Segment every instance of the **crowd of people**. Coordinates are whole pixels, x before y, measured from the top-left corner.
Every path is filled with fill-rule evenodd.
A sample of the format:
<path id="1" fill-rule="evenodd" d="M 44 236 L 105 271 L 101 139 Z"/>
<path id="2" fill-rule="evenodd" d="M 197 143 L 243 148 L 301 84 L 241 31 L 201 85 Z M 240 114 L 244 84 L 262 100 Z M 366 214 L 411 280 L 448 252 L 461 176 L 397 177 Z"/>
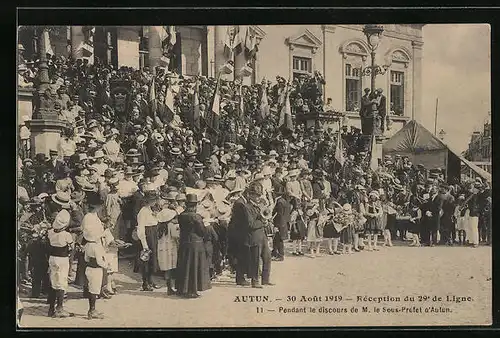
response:
<path id="1" fill-rule="evenodd" d="M 271 284 L 271 262 L 285 260 L 285 242 L 292 241 L 292 256 L 322 256 L 322 245 L 330 255 L 350 254 L 362 251 L 379 251 L 381 246 L 392 247 L 392 238 L 411 241 L 410 246 L 459 245 L 477 246 L 491 241 L 491 193 L 489 183 L 479 179 L 453 184 L 445 183 L 443 170 L 430 171 L 402 156 L 385 156 L 375 169 L 359 129 L 344 122 L 340 130 L 305 127 L 296 121 L 292 127 L 280 125 L 278 113 L 290 99 L 292 114 L 309 109 L 323 109 L 320 74 L 289 83 L 278 77 L 276 85 L 269 82 L 250 86 L 203 77 L 185 78 L 159 68 L 153 73 L 148 70 L 116 69 L 98 62 L 92 65 L 85 61 L 51 57 L 49 64 L 50 83 L 49 92 L 61 120 L 68 122 L 56 149 L 30 156 L 30 143 L 20 142 L 18 182 L 18 232 L 19 284 L 31 283 L 31 297 L 48 297 L 49 317 L 67 317 L 72 315 L 63 309 L 68 283 L 83 287 L 83 296 L 89 300 L 89 319 L 104 317 L 96 308 L 97 298 L 110 299 L 117 291 L 114 275 L 119 271 L 119 260 L 134 256 L 134 271 L 142 275 L 142 290 L 148 292 L 161 287 L 154 283 L 153 276 L 160 273 L 165 277 L 166 293 L 197 299 L 225 269 L 235 273 L 235 284 L 257 288 Z M 109 85 L 117 79 L 131 83 L 131 99 L 123 109 L 117 108 Z M 203 119 L 212 108 L 217 85 L 221 94 L 220 128 L 215 129 Z M 37 62 L 20 70 L 23 83 L 37 85 Z M 199 109 L 199 121 L 193 118 L 192 109 Z"/>

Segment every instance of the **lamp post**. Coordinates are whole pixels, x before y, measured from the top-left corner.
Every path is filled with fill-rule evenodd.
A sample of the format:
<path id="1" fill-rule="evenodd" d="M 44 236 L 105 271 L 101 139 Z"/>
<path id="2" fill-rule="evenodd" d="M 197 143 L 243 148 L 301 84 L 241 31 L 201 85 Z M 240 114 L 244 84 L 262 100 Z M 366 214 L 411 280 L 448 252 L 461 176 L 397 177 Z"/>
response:
<path id="1" fill-rule="evenodd" d="M 377 49 L 384 30 L 383 26 L 370 24 L 364 26 L 363 31 L 367 39 L 370 50 L 371 62 L 370 66 L 364 67 L 362 70 L 362 76 L 371 76 L 371 93 L 373 94 L 375 91 L 375 83 L 377 75 L 384 75 L 389 67 L 386 65 L 380 66 L 375 63 L 376 49 Z M 373 129 L 372 133 L 379 134 L 380 132 L 377 127 L 376 120 L 377 116 L 373 116 Z"/>

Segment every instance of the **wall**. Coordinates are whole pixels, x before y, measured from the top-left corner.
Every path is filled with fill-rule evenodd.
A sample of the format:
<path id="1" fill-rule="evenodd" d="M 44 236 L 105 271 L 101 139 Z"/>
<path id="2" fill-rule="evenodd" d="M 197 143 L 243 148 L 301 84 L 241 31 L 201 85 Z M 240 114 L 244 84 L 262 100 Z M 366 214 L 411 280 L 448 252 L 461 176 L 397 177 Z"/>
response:
<path id="1" fill-rule="evenodd" d="M 322 41 L 321 46 L 313 56 L 313 70 L 318 70 L 323 73 L 326 81 L 325 90 L 325 98 L 331 97 L 335 108 L 344 111 L 345 107 L 345 87 L 344 68 L 345 60 L 339 48 L 346 42 L 357 40 L 366 41 L 361 25 L 328 25 L 324 34 L 321 25 L 282 25 L 280 26 L 260 26 L 267 34 L 260 44 L 258 53 L 259 67 L 257 82 L 261 81 L 264 76 L 273 81 L 278 74 L 288 79 L 290 72 L 290 51 L 285 39 L 295 36 L 306 28 Z M 410 59 L 408 63 L 393 62 L 386 74 L 377 76 L 376 81 L 376 88 L 382 88 L 387 98 L 388 112 L 390 108 L 390 69 L 405 71 L 405 116 L 411 117 L 413 108 L 414 100 L 421 101 L 421 92 L 416 90 L 420 80 L 421 70 L 420 59 L 416 64 L 415 73 L 418 79 L 414 79 L 413 70 L 414 65 L 413 58 L 414 47 L 412 41 L 421 42 L 421 25 L 385 25 L 384 35 L 377 50 L 376 63 L 381 65 L 390 63 L 392 52 L 397 49 L 404 50 Z M 370 77 L 363 77 L 362 88 L 370 87 Z M 365 62 L 365 66 L 370 63 L 369 55 Z M 414 88 L 417 96 L 413 98 Z M 414 81 L 419 82 L 414 86 Z M 404 120 L 397 123 L 402 124 Z"/>
<path id="2" fill-rule="evenodd" d="M 138 27 L 119 27 L 117 30 L 117 38 L 118 60 L 118 67 L 124 66 L 131 67 L 138 69 L 139 67 L 139 38 Z"/>
<path id="3" fill-rule="evenodd" d="M 18 104 L 17 108 L 18 110 L 18 124 L 21 120 L 22 115 L 23 116 L 27 116 L 30 120 L 32 117 L 32 108 L 33 90 L 31 89 L 22 88 L 18 88 L 18 94 L 17 92 L 18 101 L 17 99 Z"/>

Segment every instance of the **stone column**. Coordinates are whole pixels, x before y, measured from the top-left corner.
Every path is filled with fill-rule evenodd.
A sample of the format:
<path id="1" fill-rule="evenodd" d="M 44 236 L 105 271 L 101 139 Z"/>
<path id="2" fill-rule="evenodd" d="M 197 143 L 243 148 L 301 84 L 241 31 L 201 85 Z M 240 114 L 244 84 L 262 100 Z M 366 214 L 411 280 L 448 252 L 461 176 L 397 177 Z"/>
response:
<path id="1" fill-rule="evenodd" d="M 210 77 L 214 77 L 216 76 L 215 59 L 215 47 L 216 49 L 215 43 L 216 39 L 215 38 L 215 34 L 216 26 L 207 26 L 207 54 L 208 72 L 208 76 Z"/>
<path id="2" fill-rule="evenodd" d="M 412 101 L 412 119 L 420 122 L 420 118 L 422 103 L 422 52 L 423 42 L 419 41 L 412 41 L 413 56 L 412 63 L 413 61 L 412 70 L 413 74 L 412 75 L 413 86 Z"/>
<path id="3" fill-rule="evenodd" d="M 159 33 L 163 26 L 149 26 L 148 33 L 148 43 L 149 61 L 150 69 L 153 70 L 159 63 L 162 56 L 163 51 L 161 45 L 161 39 Z"/>

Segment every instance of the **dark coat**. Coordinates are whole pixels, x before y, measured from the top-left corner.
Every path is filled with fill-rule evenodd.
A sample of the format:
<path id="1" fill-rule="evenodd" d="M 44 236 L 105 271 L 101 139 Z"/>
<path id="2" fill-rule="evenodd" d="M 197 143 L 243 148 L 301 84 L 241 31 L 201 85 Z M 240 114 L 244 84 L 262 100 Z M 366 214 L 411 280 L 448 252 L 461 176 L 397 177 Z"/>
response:
<path id="1" fill-rule="evenodd" d="M 381 95 L 380 102 L 378 108 L 378 112 L 380 116 L 385 117 L 387 112 L 386 103 L 386 97 L 383 95 Z"/>
<path id="2" fill-rule="evenodd" d="M 194 169 L 191 167 L 186 167 L 184 170 L 184 174 L 186 186 L 190 187 L 194 187 L 196 182 L 196 179 Z"/>
<path id="3" fill-rule="evenodd" d="M 266 236 L 263 223 L 258 218 L 260 211 L 257 207 L 240 197 L 233 205 L 232 212 L 231 222 L 234 226 L 234 239 L 241 245 L 250 247 L 254 246 L 258 246 L 262 244 L 266 238 Z"/>
<path id="4" fill-rule="evenodd" d="M 182 294 L 188 294 L 206 290 L 210 288 L 209 264 L 206 249 L 204 243 L 204 239 L 209 237 L 201 216 L 195 212 L 188 209 L 178 216 L 180 231 L 179 247 L 176 274 L 176 289 Z"/>
<path id="5" fill-rule="evenodd" d="M 279 230 L 280 238 L 284 240 L 288 238 L 288 226 L 290 219 L 292 208 L 290 203 L 284 198 L 280 197 L 277 201 L 273 213 L 277 215 L 274 219 L 274 227 L 277 227 Z"/>
<path id="6" fill-rule="evenodd" d="M 429 205 L 428 210 L 432 212 L 432 216 L 430 217 L 429 222 L 430 229 L 431 231 L 435 231 L 439 230 L 440 226 L 440 212 L 442 209 L 443 199 L 441 198 L 443 197 L 438 194 L 433 200 L 429 201 Z"/>

